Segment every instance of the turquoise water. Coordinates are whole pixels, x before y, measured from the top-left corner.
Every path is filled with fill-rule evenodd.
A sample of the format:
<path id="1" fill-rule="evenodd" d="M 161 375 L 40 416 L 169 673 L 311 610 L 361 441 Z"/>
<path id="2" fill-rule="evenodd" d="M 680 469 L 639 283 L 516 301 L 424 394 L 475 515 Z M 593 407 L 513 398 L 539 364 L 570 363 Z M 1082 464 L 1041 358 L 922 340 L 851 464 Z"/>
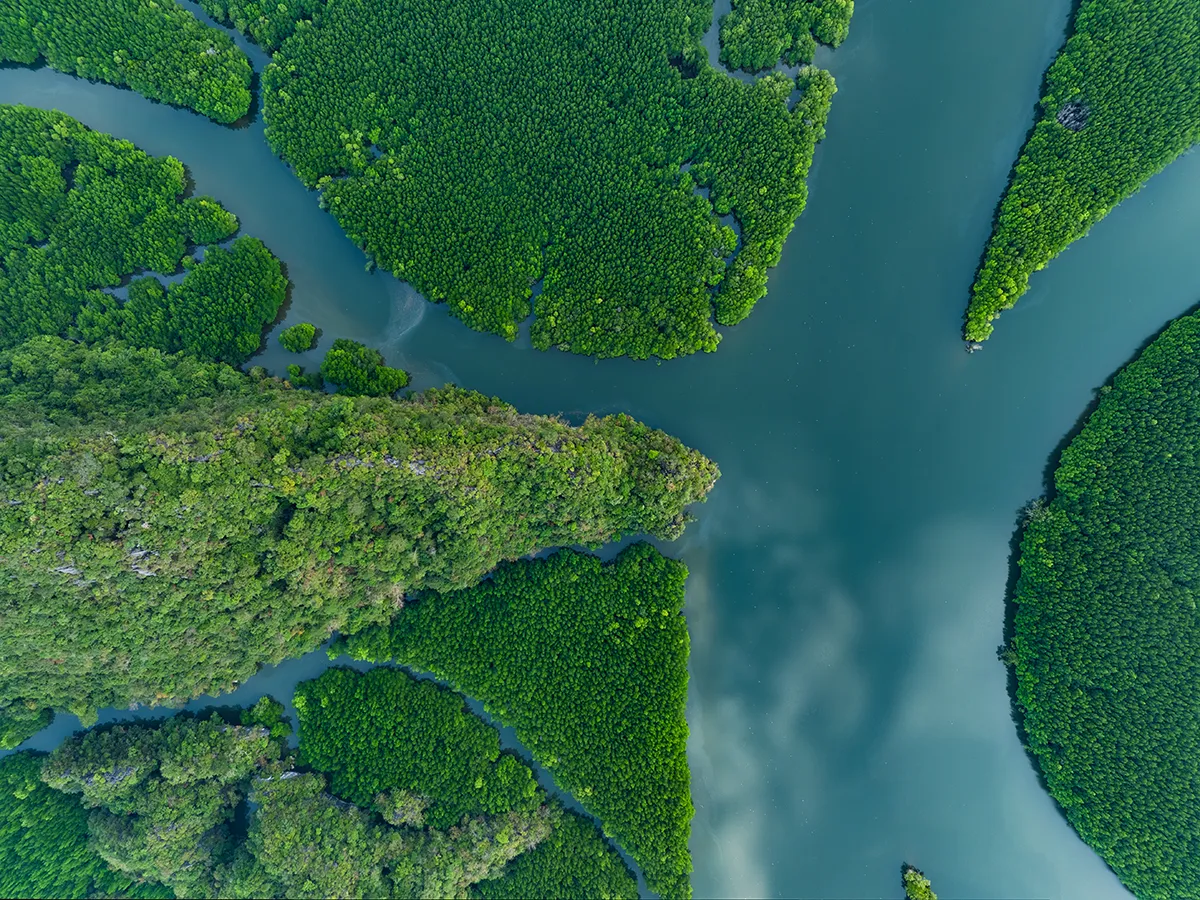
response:
<path id="1" fill-rule="evenodd" d="M 684 538 L 662 548 L 691 567 L 687 611 L 693 639 L 690 721 L 696 816 L 693 841 L 696 896 L 897 898 L 902 861 L 925 868 L 943 898 L 1052 898 L 1098 900 L 1128 896 L 1096 855 L 1080 842 L 1040 787 L 1011 721 L 1004 670 L 994 656 L 1002 636 L 1010 547 L 1020 507 L 1042 491 L 1047 462 L 1101 385 L 1157 330 L 1200 300 L 1195 244 L 1200 228 L 1200 156 L 1183 157 L 1043 272 L 982 352 L 968 357 L 959 339 L 962 309 L 1007 171 L 1030 123 L 1042 72 L 1062 40 L 1071 0 L 999 0 L 995 2 L 860 0 L 848 42 L 822 57 L 840 87 L 810 181 L 811 200 L 754 315 L 727 333 L 718 353 L 664 363 L 583 359 L 473 333 L 387 275 L 365 273 L 362 257 L 262 141 L 261 122 L 235 131 L 130 94 L 44 70 L 0 69 L 0 101 L 59 108 L 88 124 L 186 162 L 199 190 L 217 197 L 286 262 L 295 287 L 288 321 L 313 320 L 329 335 L 354 337 L 381 348 L 422 387 L 452 381 L 504 397 L 528 412 L 577 414 L 623 410 L 673 433 L 719 462 L 724 475 Z M 317 655 L 265 672 L 232 698 L 236 703 L 270 690 L 281 697 L 326 663 Z M 258 361 L 278 372 L 286 361 L 273 342 Z"/>

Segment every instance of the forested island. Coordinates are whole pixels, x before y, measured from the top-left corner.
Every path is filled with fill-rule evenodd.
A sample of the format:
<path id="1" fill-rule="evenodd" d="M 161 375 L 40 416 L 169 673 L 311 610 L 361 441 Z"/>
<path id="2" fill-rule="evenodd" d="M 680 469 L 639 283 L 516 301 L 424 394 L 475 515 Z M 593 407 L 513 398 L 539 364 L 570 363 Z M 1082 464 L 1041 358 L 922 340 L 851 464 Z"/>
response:
<path id="1" fill-rule="evenodd" d="M 716 348 L 719 336 L 711 320 L 730 326 L 744 318 L 766 291 L 766 277 L 806 202 L 805 180 L 835 86 L 827 72 L 805 65 L 795 77 L 778 72 L 747 85 L 710 66 L 700 41 L 713 16 L 708 0 L 663 0 L 609 4 L 481 0 L 446 10 L 441 4 L 365 4 L 344 0 L 304 4 L 299 25 L 235 0 L 211 0 L 205 7 L 277 52 L 262 76 L 268 141 L 295 169 L 373 262 L 417 287 L 469 325 L 513 339 L 531 312 L 533 345 L 599 356 L 669 357 Z M 843 37 L 851 5 L 842 3 L 834 27 L 804 11 L 787 33 L 837 41 Z M 741 232 L 717 218 L 732 214 Z"/>
<path id="2" fill-rule="evenodd" d="M 1046 74 L 1035 125 L 1015 164 L 972 290 L 963 336 L 970 342 L 985 341 L 993 332 L 992 320 L 1015 303 L 1028 288 L 1029 278 L 1155 174 L 1200 140 L 1200 6 L 1191 0 L 1079 0 L 1067 42 Z"/>
<path id="3" fill-rule="evenodd" d="M 212 198 L 191 196 L 182 162 L 155 158 L 56 112 L 0 105 L 0 260 L 0 746 L 15 747 L 64 710 L 91 724 L 100 708 L 166 704 L 233 690 L 263 666 L 311 651 L 333 636 L 386 625 L 419 596 L 457 596 L 505 561 L 564 544 L 596 546 L 632 533 L 675 538 L 719 474 L 714 464 L 669 436 L 619 414 L 571 425 L 556 417 L 522 415 L 501 400 L 450 386 L 395 400 L 409 378 L 372 347 L 335 336 L 315 374 L 289 365 L 289 382 L 234 368 L 255 354 L 287 298 L 283 265 Z M 0 849 L 12 894 L 48 896 L 637 896 L 636 882 L 598 827 L 546 797 L 523 762 L 499 751 L 495 731 L 462 709 L 462 699 L 394 669 L 363 675 L 337 669 L 297 691 L 302 756 L 291 761 L 275 707 L 244 712 L 240 723 L 177 717 L 162 725 L 103 726 L 65 744 L 44 762 L 24 752 L 0 764 Z M 562 718 L 586 698 L 566 679 L 520 722 L 562 753 L 562 776 L 644 867 L 651 884 L 668 896 L 690 895 L 687 841 L 692 813 L 686 757 L 687 633 L 680 614 L 686 569 L 640 544 L 604 570 L 593 557 L 568 553 L 549 563 L 500 570 L 497 582 L 524 596 L 544 586 L 543 565 L 584 584 L 555 583 L 560 602 L 574 608 L 573 651 L 627 642 L 621 670 L 603 692 L 586 692 L 596 759 L 563 748 Z M 319 339 L 316 325 L 303 321 L 278 333 L 285 350 L 303 353 Z M 512 634 L 514 660 L 537 656 L 528 634 Z M 638 641 L 652 606 L 655 628 Z M 633 623 L 624 640 L 613 622 Z"/>
<path id="4" fill-rule="evenodd" d="M 1054 477 L 1054 497 L 1030 508 L 1020 553 L 1020 579 L 1016 586 L 1015 634 L 1005 654 L 1015 668 L 1026 739 L 1054 796 L 1081 837 L 1103 857 L 1124 883 L 1141 900 L 1169 900 L 1200 895 L 1200 858 L 1195 849 L 1200 829 L 1200 681 L 1200 623 L 1195 596 L 1200 573 L 1200 313 L 1178 319 L 1102 391 L 1097 408 L 1063 453 Z"/>
<path id="5" fill-rule="evenodd" d="M 546 794 L 522 760 L 501 748 L 498 733 L 466 710 L 461 696 L 395 669 L 376 669 L 366 674 L 336 668 L 298 687 L 295 699 L 300 729 L 298 755 L 289 750 L 282 706 L 266 697 L 250 709 L 227 709 L 150 724 L 118 723 L 77 735 L 47 756 L 21 752 L 0 762 L 0 889 L 8 896 L 68 896 L 325 898 L 329 897 L 636 898 L 637 882 L 596 826 Z"/>

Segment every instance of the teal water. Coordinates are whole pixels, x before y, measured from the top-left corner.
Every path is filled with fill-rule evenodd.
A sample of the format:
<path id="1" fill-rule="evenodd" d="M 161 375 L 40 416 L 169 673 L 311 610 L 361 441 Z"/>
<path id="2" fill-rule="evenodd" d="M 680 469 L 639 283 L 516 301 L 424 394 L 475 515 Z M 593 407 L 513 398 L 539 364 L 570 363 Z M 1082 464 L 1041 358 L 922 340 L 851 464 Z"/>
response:
<path id="1" fill-rule="evenodd" d="M 1020 507 L 1042 492 L 1047 461 L 1101 386 L 1158 328 L 1200 301 L 1194 242 L 1200 231 L 1200 156 L 1183 157 L 1033 280 L 1033 290 L 1003 319 L 983 352 L 968 357 L 959 339 L 962 309 L 1010 164 L 1030 124 L 1042 73 L 1062 40 L 1071 1 L 860 0 L 848 42 L 823 58 L 840 87 L 810 181 L 811 200 L 755 313 L 727 334 L 718 353 L 655 365 L 616 359 L 599 363 L 471 332 L 388 276 L 365 273 L 361 255 L 265 145 L 259 123 L 234 131 L 124 92 L 42 70 L 0 69 L 0 100 L 56 108 L 158 154 L 172 153 L 188 165 L 198 190 L 216 197 L 287 263 L 295 288 L 288 321 L 313 320 L 327 332 L 377 345 L 421 387 L 451 381 L 501 396 L 530 412 L 579 414 L 623 410 L 673 433 L 719 462 L 725 475 L 683 539 L 662 548 L 691 567 L 687 611 L 693 638 L 690 747 L 697 810 L 693 842 L 696 896 L 897 898 L 902 861 L 925 868 L 942 898 L 1051 898 L 1099 900 L 1129 896 L 1043 793 L 1011 721 L 1004 671 L 994 655 L 1002 636 L 1010 546 Z M 280 696 L 326 663 L 318 655 L 265 672 L 229 700 L 236 703 L 270 690 Z M 273 344 L 258 361 L 278 372 L 286 359 Z"/>

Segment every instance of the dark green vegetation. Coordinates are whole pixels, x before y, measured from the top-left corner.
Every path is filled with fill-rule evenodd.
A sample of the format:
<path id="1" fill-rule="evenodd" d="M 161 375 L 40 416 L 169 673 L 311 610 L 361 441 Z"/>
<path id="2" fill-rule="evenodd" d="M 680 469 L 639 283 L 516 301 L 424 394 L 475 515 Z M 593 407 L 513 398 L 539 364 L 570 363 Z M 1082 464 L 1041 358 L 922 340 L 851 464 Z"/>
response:
<path id="1" fill-rule="evenodd" d="M 544 898 L 548 900 L 591 900 L 596 897 L 614 900 L 633 900 L 639 896 L 636 881 L 620 858 L 607 843 L 599 829 L 581 816 L 566 812 L 549 836 L 534 849 L 523 854 L 510 863 L 504 877 L 475 884 L 471 892 L 473 896 L 489 900 L 522 900 L 526 898 Z"/>
<path id="2" fill-rule="evenodd" d="M 847 37 L 854 6 L 853 0 L 733 0 L 731 11 L 720 22 L 721 61 L 729 67 L 753 72 L 773 67 L 781 60 L 792 65 L 811 62 L 818 41 L 836 47 Z"/>
<path id="3" fill-rule="evenodd" d="M 1021 576 L 1016 588 L 1015 637 L 1006 655 L 1015 666 L 1029 749 L 1037 756 L 1051 792 L 1083 839 L 1098 851 L 1126 885 L 1142 900 L 1200 896 L 1200 722 L 1195 714 L 1200 701 L 1200 620 L 1196 600 L 1200 567 L 1200 317 L 1191 314 L 1175 322 L 1103 391 L 1098 407 L 1060 458 L 1052 501 L 1032 507 L 1021 547 Z"/>
<path id="4" fill-rule="evenodd" d="M 377 668 L 363 674 L 347 669 L 330 669 L 319 678 L 299 686 L 294 702 L 299 716 L 302 762 L 329 775 L 332 792 L 362 807 L 372 808 L 391 826 L 427 827 L 427 836 L 446 829 L 453 839 L 464 831 L 477 835 L 469 842 L 485 852 L 474 859 L 459 851 L 463 865 L 438 874 L 442 887 L 423 896 L 458 896 L 464 887 L 474 882 L 473 895 L 490 898 L 637 897 L 636 881 L 592 823 L 547 801 L 528 767 L 510 753 L 501 751 L 498 733 L 466 710 L 462 697 L 430 681 L 418 681 L 399 669 Z M 490 851 L 482 838 L 497 833 L 507 836 Z"/>
<path id="5" fill-rule="evenodd" d="M 398 670 L 379 669 L 366 676 L 338 669 L 300 687 L 301 753 L 334 768 L 333 791 L 364 795 L 357 806 L 329 792 L 321 772 L 297 771 L 284 743 L 289 731 L 279 704 L 267 698 L 233 718 L 233 709 L 199 718 L 180 716 L 156 724 L 116 724 L 71 737 L 48 758 L 19 753 L 0 764 L 0 825 L 9 867 L 0 877 L 10 896 L 76 897 L 119 894 L 140 897 L 465 897 L 482 884 L 488 897 L 587 896 L 636 897 L 636 881 L 591 825 L 548 800 L 523 762 L 499 751 L 498 733 L 465 710 L 461 697 Z M 358 744 L 339 754 L 337 740 L 365 733 L 356 716 L 407 743 L 378 754 Z M 504 804 L 486 770 L 518 788 Z M 412 765 L 404 756 L 415 749 L 424 753 L 424 764 Z"/>
<path id="6" fill-rule="evenodd" d="M 328 774 L 334 793 L 361 806 L 370 806 L 381 793 L 398 791 L 423 795 L 427 803 L 421 814 L 422 822 L 443 829 L 470 815 L 496 815 L 511 809 L 530 813 L 538 804 L 538 787 L 529 768 L 511 754 L 502 754 L 497 730 L 465 711 L 462 697 L 429 681 L 421 682 L 396 669 L 376 668 L 365 674 L 337 667 L 298 688 L 295 701 L 303 747 L 303 762 Z"/>
<path id="7" fill-rule="evenodd" d="M 19 752 L 0 761 L 0 896 L 48 898 L 99 896 L 127 893 L 132 883 L 130 878 L 110 870 L 102 858 L 88 846 L 87 812 L 76 800 L 49 788 L 40 779 L 43 756 Z"/>
<path id="8" fill-rule="evenodd" d="M 93 341 L 115 338 L 171 352 L 184 350 L 199 356 L 234 363 L 242 362 L 259 348 L 263 327 L 274 318 L 285 297 L 286 281 L 278 262 L 256 238 L 240 237 L 227 249 L 208 247 L 201 263 L 186 256 L 192 244 L 212 244 L 236 233 L 238 220 L 210 198 L 185 198 L 185 169 L 176 159 L 149 157 L 127 142 L 89 130 L 62 113 L 0 105 L 0 286 L 0 351 L 38 334 L 74 336 Z M 182 266 L 188 269 L 183 281 L 165 290 L 154 277 L 133 280 L 126 303 L 105 292 L 141 270 L 172 274 Z"/>
<path id="9" fill-rule="evenodd" d="M 251 100 L 250 87 L 252 72 L 248 59 L 225 34 L 205 24 L 172 0 L 0 0 L 0 62 L 31 64 L 43 59 L 51 68 L 79 76 L 128 87 L 152 99 L 192 109 L 219 122 L 230 123 L 247 114 Z"/>
<path id="10" fill-rule="evenodd" d="M 686 505 L 703 498 L 718 474 L 714 464 L 682 444 L 623 415 L 589 420 L 577 428 L 551 417 L 525 416 L 499 400 L 452 388 L 427 392 L 404 402 L 297 391 L 273 379 L 254 380 L 227 366 L 118 346 L 97 348 L 43 336 L 0 356 L 0 713 L 19 725 L 43 708 L 66 709 L 90 719 L 98 708 L 140 702 L 167 702 L 229 690 L 263 665 L 316 649 L 335 629 L 350 633 L 390 618 L 410 590 L 465 588 L 504 560 L 567 543 L 598 544 L 632 532 L 674 537 L 683 530 Z"/>
<path id="11" fill-rule="evenodd" d="M 236 812 L 249 793 L 251 776 L 281 772 L 284 747 L 264 725 L 229 725 L 214 715 L 207 719 L 176 717 L 160 725 L 118 725 L 70 738 L 47 758 L 41 777 L 52 789 L 79 797 L 92 812 L 88 817 L 89 846 L 114 870 L 136 880 L 167 884 L 181 897 L 213 897 L 237 867 Z"/>
<path id="12" fill-rule="evenodd" d="M 544 2 L 540 0 L 474 0 L 450 8 L 430 0 L 404 4 L 333 0 L 287 38 L 287 15 L 303 16 L 317 4 L 287 4 L 287 13 L 264 2 L 206 0 L 205 5 L 279 50 L 262 77 L 268 140 L 308 185 L 323 188 L 322 201 L 374 262 L 412 284 L 474 328 L 516 338 L 519 323 L 534 312 L 533 343 L 598 356 L 672 357 L 718 346 L 713 320 L 732 326 L 765 294 L 766 278 L 807 199 L 805 180 L 835 86 L 827 72 L 806 68 L 796 80 L 780 74 L 749 85 L 711 68 L 699 40 L 711 20 L 711 0 Z M 741 227 L 741 239 L 718 219 L 731 212 Z M 531 305 L 532 286 L 544 277 L 543 289 Z M 804 95 L 789 111 L 789 98 L 797 87 Z"/>
<path id="13" fill-rule="evenodd" d="M 687 568 L 641 543 L 624 550 L 611 564 L 573 550 L 501 567 L 490 580 L 468 590 L 423 595 L 385 627 L 371 629 L 348 640 L 348 650 L 358 658 L 398 661 L 435 674 L 480 701 L 499 721 L 512 726 L 525 746 L 642 866 L 651 890 L 674 897 L 688 893 L 690 823 L 693 813 L 686 753 L 686 718 L 688 635 L 682 609 Z"/>
<path id="14" fill-rule="evenodd" d="M 319 371 L 315 373 L 305 373 L 304 368 L 296 364 L 289 364 L 286 369 L 289 382 L 296 387 L 322 391 L 324 387 L 324 379 Z"/>
<path id="15" fill-rule="evenodd" d="M 1080 0 L 1070 37 L 1048 72 L 1035 126 L 1016 163 L 972 292 L 964 334 L 968 341 L 983 341 L 993 332 L 992 321 L 1026 292 L 1030 275 L 1041 268 L 1147 180 L 1200 140 L 1200 6 L 1192 0 Z"/>
<path id="16" fill-rule="evenodd" d="M 314 325 L 304 322 L 289 327 L 280 332 L 279 339 L 282 346 L 290 352 L 298 353 L 306 351 L 312 348 L 316 339 L 316 329 Z"/>
<path id="17" fill-rule="evenodd" d="M 154 277 L 140 278 L 130 283 L 127 301 L 122 304 L 111 295 L 97 292 L 78 313 L 76 331 L 86 342 L 114 338 L 135 346 L 157 349 L 170 353 L 183 351 L 199 358 L 235 363 L 244 362 L 260 348 L 263 327 L 273 319 L 286 298 L 287 282 L 278 262 L 258 239 L 242 236 L 227 248 L 210 247 L 199 264 L 183 260 L 187 272 L 183 280 L 166 288 Z"/>
<path id="18" fill-rule="evenodd" d="M 388 396 L 408 384 L 409 378 L 404 371 L 386 366 L 383 357 L 378 351 L 351 340 L 338 338 L 324 356 L 320 369 L 320 374 L 324 380 L 336 385 L 341 393 L 365 396 Z"/>
<path id="19" fill-rule="evenodd" d="M 903 866 L 902 882 L 905 892 L 906 900 L 938 900 L 938 896 L 932 889 L 931 882 L 921 871 L 910 865 Z"/>
<path id="20" fill-rule="evenodd" d="M 326 0 L 198 0 L 200 6 L 217 21 L 231 26 L 248 36 L 265 49 L 272 52 L 295 30 L 299 21 L 303 19 L 310 19 L 325 6 Z"/>

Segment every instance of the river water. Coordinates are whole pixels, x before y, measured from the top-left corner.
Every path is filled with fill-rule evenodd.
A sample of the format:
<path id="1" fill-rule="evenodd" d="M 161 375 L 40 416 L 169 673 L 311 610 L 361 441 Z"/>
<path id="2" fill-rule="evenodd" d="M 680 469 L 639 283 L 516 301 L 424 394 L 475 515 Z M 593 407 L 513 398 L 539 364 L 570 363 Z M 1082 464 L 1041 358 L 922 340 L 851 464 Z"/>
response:
<path id="1" fill-rule="evenodd" d="M 1040 786 L 1012 723 L 1004 669 L 998 661 L 1013 534 L 1021 506 L 1042 492 L 1048 462 L 1103 383 L 1157 330 L 1200 300 L 1194 241 L 1200 232 L 1200 155 L 1181 158 L 1043 272 L 982 352 L 968 357 L 959 339 L 963 305 L 1012 160 L 1030 126 L 1041 75 L 1063 39 L 1071 0 L 861 0 L 844 47 L 821 55 L 840 86 L 810 180 L 811 200 L 758 307 L 712 354 L 668 362 L 594 361 L 474 333 L 385 274 L 365 272 L 362 255 L 263 143 L 260 122 L 235 131 L 134 95 L 44 70 L 0 69 L 0 100 L 55 108 L 187 165 L 199 191 L 215 196 L 286 262 L 295 287 L 288 321 L 312 320 L 329 335 L 362 339 L 414 374 L 417 388 L 453 380 L 538 413 L 627 412 L 676 435 L 717 461 L 725 473 L 684 538 L 662 548 L 690 566 L 687 612 L 693 640 L 689 714 L 696 814 L 693 841 L 696 896 L 897 898 L 903 860 L 925 869 L 944 898 L 1049 898 L 1101 900 L 1128 896 L 1096 855 L 1080 842 Z M 327 664 L 319 653 L 263 673 L 224 702 L 243 702 L 267 692 L 288 700 L 291 685 Z M 31 743 L 48 747 L 74 724 L 65 717 Z M 273 341 L 258 361 L 278 372 L 287 361 Z"/>

